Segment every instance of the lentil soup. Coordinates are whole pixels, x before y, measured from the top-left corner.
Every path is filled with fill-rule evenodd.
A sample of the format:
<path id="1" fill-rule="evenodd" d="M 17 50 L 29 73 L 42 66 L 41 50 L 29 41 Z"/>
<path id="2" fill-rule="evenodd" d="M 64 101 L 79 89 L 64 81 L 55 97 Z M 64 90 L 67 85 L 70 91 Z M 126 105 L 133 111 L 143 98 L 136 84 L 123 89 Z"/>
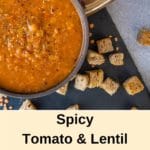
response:
<path id="1" fill-rule="evenodd" d="M 56 85 L 66 78 L 70 74 L 74 68 L 80 52 L 82 41 L 82 31 L 80 19 L 71 1 L 69 0 L 4 0 L 0 0 L 0 87 L 4 89 L 12 92 L 21 93 L 25 93 L 27 94 L 41 92 L 49 89 Z"/>

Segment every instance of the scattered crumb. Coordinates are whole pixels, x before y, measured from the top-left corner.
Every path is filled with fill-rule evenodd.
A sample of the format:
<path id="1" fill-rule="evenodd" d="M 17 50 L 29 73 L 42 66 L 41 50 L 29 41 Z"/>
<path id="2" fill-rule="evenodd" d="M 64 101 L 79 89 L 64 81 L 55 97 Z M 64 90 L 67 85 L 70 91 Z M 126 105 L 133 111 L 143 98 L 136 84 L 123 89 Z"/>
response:
<path id="1" fill-rule="evenodd" d="M 116 36 L 114 39 L 115 42 L 118 42 L 118 38 Z"/>
<path id="2" fill-rule="evenodd" d="M 150 29 L 143 28 L 145 29 L 141 29 L 138 34 L 137 41 L 142 45 L 146 46 L 150 46 Z"/>
<path id="3" fill-rule="evenodd" d="M 9 103 L 9 99 L 8 98 L 4 98 L 4 103 L 7 104 Z"/>
<path id="4" fill-rule="evenodd" d="M 89 27 L 91 28 L 89 29 L 94 29 L 95 25 L 92 23 L 90 23 Z"/>
<path id="5" fill-rule="evenodd" d="M 109 38 L 112 38 L 114 36 L 110 35 L 109 34 Z"/>
<path id="6" fill-rule="evenodd" d="M 95 40 L 90 40 L 90 44 L 95 44 Z"/>
<path id="7" fill-rule="evenodd" d="M 144 90 L 144 86 L 140 79 L 136 76 L 133 76 L 131 77 L 124 82 L 123 85 L 126 91 L 129 95 L 133 95 L 132 96 L 137 94 L 143 91 Z"/>
<path id="8" fill-rule="evenodd" d="M 11 106 L 8 107 L 9 110 L 13 110 L 13 107 Z"/>
<path id="9" fill-rule="evenodd" d="M 119 51 L 121 49 L 118 47 L 116 47 L 116 51 Z"/>

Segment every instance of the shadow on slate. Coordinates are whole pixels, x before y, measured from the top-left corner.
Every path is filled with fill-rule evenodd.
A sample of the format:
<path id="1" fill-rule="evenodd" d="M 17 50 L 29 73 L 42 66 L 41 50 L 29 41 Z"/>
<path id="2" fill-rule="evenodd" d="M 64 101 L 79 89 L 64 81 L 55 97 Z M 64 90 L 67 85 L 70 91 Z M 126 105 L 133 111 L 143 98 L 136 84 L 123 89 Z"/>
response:
<path id="1" fill-rule="evenodd" d="M 79 104 L 81 109 L 129 109 L 133 106 L 135 106 L 139 108 L 140 109 L 150 109 L 150 99 L 149 94 L 147 88 L 141 93 L 136 95 L 137 96 L 129 96 L 123 88 L 121 87 L 118 92 L 114 96 L 110 96 L 105 92 L 103 90 L 97 89 L 89 89 L 84 92 L 81 92 L 73 88 L 74 83 L 72 81 L 69 86 L 69 90 L 66 96 L 65 97 L 55 93 L 51 95 L 45 97 L 34 99 L 32 101 L 37 108 L 42 110 L 49 109 L 55 109 L 53 110 L 61 109 L 65 109 L 71 105 L 75 104 Z M 93 33 L 93 37 L 91 37 L 91 39 L 98 40 L 102 38 L 109 37 L 107 36 L 112 35 L 114 37 L 118 37 L 119 41 L 118 42 L 114 42 L 114 46 L 115 46 L 119 47 L 121 52 L 122 51 L 125 55 L 125 65 L 121 67 L 116 67 L 111 65 L 108 61 L 108 56 L 106 55 L 107 60 L 105 64 L 99 67 L 93 68 L 95 69 L 99 68 L 103 69 L 106 75 L 106 77 L 111 77 L 116 80 L 118 80 L 121 84 L 129 77 L 133 75 L 138 75 L 141 79 L 141 77 L 131 57 L 128 52 L 126 47 L 117 30 L 113 22 L 106 9 L 103 9 L 103 10 L 90 17 L 89 18 L 89 23 L 93 23 L 95 24 L 95 28 L 90 31 Z M 80 73 L 85 73 L 85 71 L 93 69 L 88 65 L 86 61 L 85 62 L 83 66 L 80 71 Z M 95 45 L 90 45 L 90 49 L 97 50 L 97 46 Z"/>

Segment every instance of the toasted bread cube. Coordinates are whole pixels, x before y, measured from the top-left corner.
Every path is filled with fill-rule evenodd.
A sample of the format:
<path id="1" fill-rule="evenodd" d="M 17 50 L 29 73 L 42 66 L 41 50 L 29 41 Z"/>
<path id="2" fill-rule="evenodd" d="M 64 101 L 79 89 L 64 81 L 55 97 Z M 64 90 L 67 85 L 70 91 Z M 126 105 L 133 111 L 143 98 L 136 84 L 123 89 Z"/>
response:
<path id="1" fill-rule="evenodd" d="M 90 71 L 88 72 L 89 76 L 89 83 L 88 88 L 92 88 L 90 89 L 94 88 L 101 87 L 102 84 L 104 79 L 104 74 L 103 70 L 92 70 L 94 71 Z"/>
<path id="2" fill-rule="evenodd" d="M 89 50 L 87 58 L 88 63 L 93 66 L 98 65 L 103 65 L 101 64 L 105 63 L 105 59 L 104 56 L 94 51 L 90 50 Z"/>
<path id="3" fill-rule="evenodd" d="M 102 39 L 98 41 L 97 42 L 98 50 L 100 54 L 103 54 L 108 53 L 114 51 L 114 48 L 112 44 L 111 38 L 104 38 L 106 39 Z"/>
<path id="4" fill-rule="evenodd" d="M 110 54 L 109 59 L 110 63 L 115 66 L 120 66 L 124 65 L 124 53 L 115 53 L 111 55 Z"/>
<path id="5" fill-rule="evenodd" d="M 89 82 L 89 76 L 88 75 L 84 75 L 78 74 L 75 79 L 75 83 L 74 87 L 78 90 L 83 91 L 85 91 L 88 86 Z"/>
<path id="6" fill-rule="evenodd" d="M 144 89 L 144 85 L 143 84 L 137 76 L 132 76 L 132 77 L 126 80 L 123 84 L 124 87 L 128 94 L 133 96 L 134 95 L 135 95 L 143 91 Z"/>
<path id="7" fill-rule="evenodd" d="M 65 95 L 64 96 L 67 94 L 68 88 L 69 83 L 66 84 L 55 92 L 59 94 L 61 95 Z"/>
<path id="8" fill-rule="evenodd" d="M 102 86 L 102 87 L 108 94 L 112 96 L 113 95 L 117 92 L 120 86 L 119 83 L 118 83 L 110 78 L 107 78 L 104 82 Z"/>
<path id="9" fill-rule="evenodd" d="M 150 46 L 150 29 L 143 29 L 139 32 L 138 36 L 137 41 L 141 44 L 145 46 Z"/>
<path id="10" fill-rule="evenodd" d="M 30 100 L 25 100 L 21 106 L 19 110 L 36 110 L 35 106 L 34 106 Z"/>
<path id="11" fill-rule="evenodd" d="M 79 110 L 79 106 L 80 105 L 76 104 L 74 105 L 73 105 L 66 109 L 67 110 Z"/>

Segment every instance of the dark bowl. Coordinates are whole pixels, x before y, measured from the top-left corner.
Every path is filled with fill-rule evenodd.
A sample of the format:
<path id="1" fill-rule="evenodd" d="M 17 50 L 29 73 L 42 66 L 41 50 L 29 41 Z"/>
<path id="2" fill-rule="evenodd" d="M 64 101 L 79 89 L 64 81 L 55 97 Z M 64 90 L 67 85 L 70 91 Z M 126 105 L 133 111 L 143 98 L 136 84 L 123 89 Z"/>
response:
<path id="1" fill-rule="evenodd" d="M 81 5 L 77 0 L 71 0 L 71 1 L 73 4 L 76 10 L 77 11 L 81 21 L 83 36 L 82 44 L 80 53 L 74 69 L 73 70 L 68 76 L 66 79 L 65 79 L 60 83 L 55 86 L 54 87 L 42 92 L 30 94 L 26 94 L 16 93 L 11 92 L 1 89 L 0 88 L 0 93 L 7 95 L 11 97 L 13 97 L 23 99 L 28 99 L 42 97 L 53 93 L 58 89 L 68 82 L 77 74 L 81 67 L 85 59 L 87 52 L 89 41 L 89 31 L 87 18 L 85 14 L 84 10 Z"/>

